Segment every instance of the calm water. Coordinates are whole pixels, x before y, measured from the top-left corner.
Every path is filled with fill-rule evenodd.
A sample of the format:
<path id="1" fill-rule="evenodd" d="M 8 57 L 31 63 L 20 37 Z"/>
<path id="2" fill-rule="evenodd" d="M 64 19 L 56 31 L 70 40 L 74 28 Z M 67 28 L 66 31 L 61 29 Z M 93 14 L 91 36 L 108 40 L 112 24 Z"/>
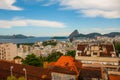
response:
<path id="1" fill-rule="evenodd" d="M 49 37 L 37 37 L 35 38 L 31 38 L 19 39 L 0 39 L 0 43 L 5 42 L 20 43 L 36 43 L 34 42 L 42 41 L 51 40 L 51 38 Z M 66 41 L 66 39 L 57 39 L 61 41 Z"/>

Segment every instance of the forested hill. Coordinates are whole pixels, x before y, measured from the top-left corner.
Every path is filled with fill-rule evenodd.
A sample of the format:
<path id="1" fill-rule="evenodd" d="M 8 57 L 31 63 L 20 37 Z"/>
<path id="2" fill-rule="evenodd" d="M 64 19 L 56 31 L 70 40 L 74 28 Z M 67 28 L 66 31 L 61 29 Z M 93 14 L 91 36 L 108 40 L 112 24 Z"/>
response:
<path id="1" fill-rule="evenodd" d="M 98 32 L 94 33 L 84 34 L 80 33 L 79 35 L 79 32 L 76 30 L 72 32 L 69 36 L 69 38 L 72 37 L 82 37 L 91 38 L 95 38 L 97 36 L 102 36 L 111 37 L 120 36 L 120 32 L 113 32 L 105 34 L 97 33 Z M 78 33 L 75 33 L 76 32 Z"/>
<path id="2" fill-rule="evenodd" d="M 20 34 L 16 35 L 0 35 L 0 39 L 18 39 L 29 38 L 33 38 L 33 36 L 27 36 Z"/>

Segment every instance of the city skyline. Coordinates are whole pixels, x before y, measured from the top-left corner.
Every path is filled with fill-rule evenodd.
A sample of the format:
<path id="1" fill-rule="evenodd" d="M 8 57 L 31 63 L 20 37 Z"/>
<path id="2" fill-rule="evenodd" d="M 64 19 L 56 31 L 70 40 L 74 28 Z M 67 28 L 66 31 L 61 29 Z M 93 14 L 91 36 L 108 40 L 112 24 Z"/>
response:
<path id="1" fill-rule="evenodd" d="M 5 0 L 0 0 L 0 34 L 2 35 L 6 35 L 21 34 L 31 36 L 68 36 L 73 30 L 78 29 L 78 32 L 88 34 L 86 33 L 96 32 L 104 34 L 104 33 L 115 32 L 120 32 L 120 23 L 119 25 L 120 19 L 120 9 L 119 11 L 120 5 L 119 6 L 120 1 L 118 0 L 110 0 L 112 1 L 106 0 L 91 0 L 93 1 L 85 0 L 9 0 L 3 1 Z"/>

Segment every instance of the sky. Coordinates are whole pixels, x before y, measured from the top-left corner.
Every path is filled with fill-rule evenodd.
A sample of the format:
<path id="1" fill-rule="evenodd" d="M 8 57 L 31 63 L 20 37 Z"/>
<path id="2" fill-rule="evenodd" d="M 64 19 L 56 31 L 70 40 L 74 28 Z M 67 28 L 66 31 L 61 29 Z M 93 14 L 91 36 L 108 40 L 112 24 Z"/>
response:
<path id="1" fill-rule="evenodd" d="M 67 36 L 73 31 L 77 29 L 79 32 L 80 33 L 86 34 L 94 32 L 97 32 L 103 34 L 113 32 L 120 32 L 120 0 L 0 0 L 0 35 L 8 35 L 21 34 L 29 36 Z"/>

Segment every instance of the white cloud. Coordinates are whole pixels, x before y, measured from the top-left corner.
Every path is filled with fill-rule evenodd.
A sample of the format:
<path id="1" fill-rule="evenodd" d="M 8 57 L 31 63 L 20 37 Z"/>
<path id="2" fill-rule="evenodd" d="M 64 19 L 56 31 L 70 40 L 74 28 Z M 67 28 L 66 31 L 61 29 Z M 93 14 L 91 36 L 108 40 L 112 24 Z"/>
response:
<path id="1" fill-rule="evenodd" d="M 91 17 L 95 17 L 100 16 L 106 18 L 120 18 L 120 12 L 116 11 L 108 11 L 102 10 L 98 10 L 92 9 L 94 10 L 82 10 L 81 12 L 86 16 Z"/>
<path id="2" fill-rule="evenodd" d="M 13 5 L 16 1 L 17 0 L 0 0 L 0 9 L 13 10 L 22 10 L 22 8 L 17 7 Z"/>
<path id="3" fill-rule="evenodd" d="M 72 32 L 67 32 L 61 31 L 59 32 L 52 34 L 54 33 L 52 33 L 47 36 L 67 36 Z"/>
<path id="4" fill-rule="evenodd" d="M 26 18 L 23 16 L 16 16 L 11 20 L 21 20 Z"/>
<path id="5" fill-rule="evenodd" d="M 65 26 L 63 23 L 55 21 L 42 20 L 38 20 L 26 19 L 20 20 L 14 19 L 12 20 L 0 20 L 0 28 L 5 28 L 18 27 L 32 26 L 41 27 L 45 27 L 58 28 L 64 28 Z"/>
<path id="6" fill-rule="evenodd" d="M 99 17 L 110 18 L 120 18 L 120 3 L 119 5 L 120 1 L 120 0 L 56 0 L 60 5 L 61 7 L 62 5 L 63 9 L 71 9 L 76 10 L 81 13 L 85 16 L 92 17 L 101 16 Z"/>
<path id="7" fill-rule="evenodd" d="M 107 28 L 92 28 L 91 31 L 103 33 L 115 32 L 119 32 L 120 30 L 120 28 L 116 27 L 109 27 Z"/>
<path id="8" fill-rule="evenodd" d="M 91 33 L 95 32 L 104 34 L 112 32 L 120 32 L 120 28 L 118 27 L 109 27 L 103 26 L 105 27 L 97 27 L 91 28 L 85 29 L 87 28 L 81 28 L 79 29 L 80 33 L 88 34 Z"/>

